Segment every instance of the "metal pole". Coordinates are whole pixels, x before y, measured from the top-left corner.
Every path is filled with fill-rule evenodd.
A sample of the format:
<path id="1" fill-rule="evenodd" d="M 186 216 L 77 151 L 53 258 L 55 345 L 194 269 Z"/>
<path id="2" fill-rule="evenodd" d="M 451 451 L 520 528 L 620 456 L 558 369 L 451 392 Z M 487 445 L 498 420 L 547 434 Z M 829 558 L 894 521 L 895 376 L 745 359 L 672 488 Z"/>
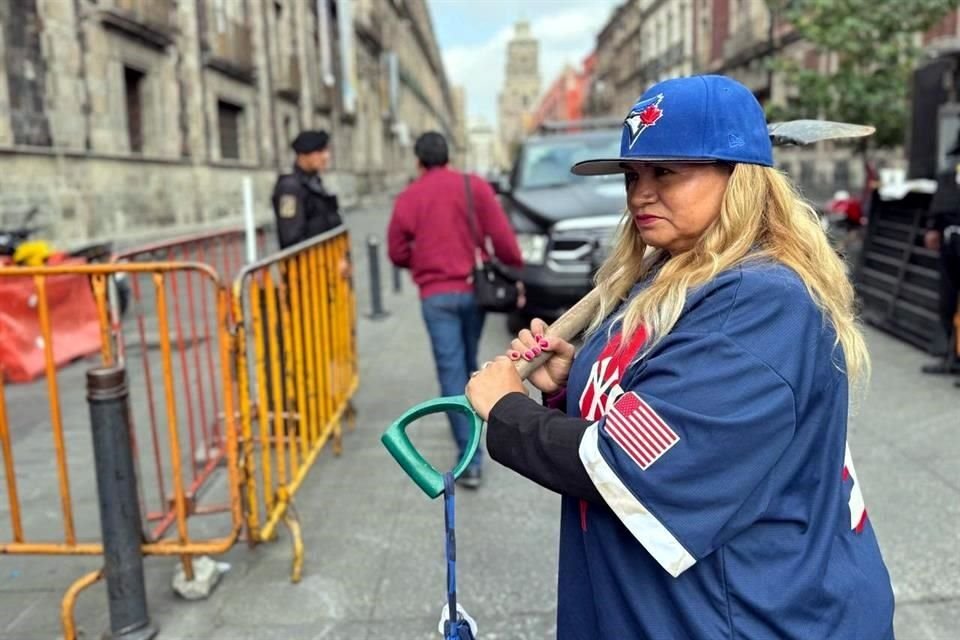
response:
<path id="1" fill-rule="evenodd" d="M 389 313 L 383 309 L 382 296 L 382 285 L 379 262 L 379 247 L 380 241 L 374 234 L 367 237 L 368 258 L 371 304 L 371 310 L 369 317 L 375 320 L 387 317 Z"/>
<path id="2" fill-rule="evenodd" d="M 242 180 L 244 213 L 244 219 L 246 246 L 246 252 L 247 264 L 255 262 L 257 258 L 256 233 L 256 228 L 254 210 L 254 198 L 252 177 L 248 176 L 244 176 Z"/>
<path id="3" fill-rule="evenodd" d="M 94 368 L 87 372 L 87 398 L 91 423 L 95 467 L 104 553 L 104 571 L 107 583 L 110 631 L 105 637 L 115 640 L 150 640 L 157 635 L 158 629 L 150 623 L 147 608 L 141 547 L 142 525 L 128 419 L 128 391 L 125 368 L 119 367 Z"/>

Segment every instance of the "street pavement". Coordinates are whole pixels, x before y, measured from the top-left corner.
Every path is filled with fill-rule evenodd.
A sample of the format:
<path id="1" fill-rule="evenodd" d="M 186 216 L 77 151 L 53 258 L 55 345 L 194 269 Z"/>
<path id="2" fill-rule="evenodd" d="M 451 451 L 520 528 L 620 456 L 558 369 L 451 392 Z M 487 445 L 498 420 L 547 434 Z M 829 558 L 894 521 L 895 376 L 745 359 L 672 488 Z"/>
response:
<path id="1" fill-rule="evenodd" d="M 371 233 L 383 239 L 390 206 L 385 201 L 347 214 L 355 253 L 361 386 L 354 400 L 358 415 L 355 431 L 345 431 L 343 455 L 325 451 L 294 500 L 306 547 L 303 581 L 295 586 L 289 580 L 292 555 L 287 532 L 281 529 L 278 541 L 251 549 L 242 543 L 218 559 L 231 565 L 214 594 L 205 601 L 185 602 L 173 594 L 169 585 L 177 562 L 172 559 L 146 559 L 149 610 L 162 638 L 352 640 L 439 638 L 437 623 L 445 598 L 443 502 L 429 499 L 408 479 L 378 441 L 384 429 L 409 406 L 438 395 L 428 341 L 414 288 L 404 273 L 401 293 L 392 291 L 389 268 L 383 268 L 383 302 L 389 316 L 371 320 L 365 239 Z M 960 618 L 960 561 L 956 553 L 960 518 L 960 393 L 948 379 L 921 377 L 917 370 L 928 359 L 919 351 L 880 332 L 867 329 L 875 369 L 871 385 L 851 424 L 851 447 L 871 519 L 877 531 L 897 596 L 896 630 L 899 640 L 945 640 L 956 637 Z M 480 491 L 457 491 L 458 597 L 479 624 L 482 639 L 536 639 L 554 637 L 559 497 L 490 462 Z M 58 615 L 61 593 L 72 580 L 99 565 L 96 558 L 4 557 L 0 562 L 0 639 L 56 638 L 60 632 Z M 444 417 L 430 416 L 410 430 L 415 444 L 438 467 L 450 467 L 455 454 Z M 76 612 L 84 638 L 97 637 L 107 629 L 106 590 L 101 583 L 82 594 Z M 43 385 L 7 386 L 10 419 L 42 402 Z M 481 347 L 482 360 L 501 352 L 509 339 L 502 316 L 490 316 Z M 48 459 L 24 459 L 25 472 L 37 478 L 54 474 Z M 96 501 L 92 495 L 76 501 L 95 525 Z M 63 374 L 79 385 L 86 363 L 67 367 Z M 65 408 L 66 415 L 86 415 L 82 395 Z M 0 535 L 9 536 L 9 517 L 5 505 L 0 506 Z M 53 516 L 26 523 L 31 530 L 58 522 Z M 37 428 L 23 438 L 50 438 Z M 75 447 L 86 436 L 77 426 Z M 60 506 L 52 501 L 48 511 L 55 516 Z"/>

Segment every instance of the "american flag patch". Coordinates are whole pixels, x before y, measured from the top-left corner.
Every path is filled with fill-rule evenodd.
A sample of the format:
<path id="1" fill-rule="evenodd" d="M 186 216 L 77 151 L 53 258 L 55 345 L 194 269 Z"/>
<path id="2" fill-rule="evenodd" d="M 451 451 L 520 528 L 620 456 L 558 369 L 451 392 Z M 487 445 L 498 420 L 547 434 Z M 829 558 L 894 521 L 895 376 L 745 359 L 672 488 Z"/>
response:
<path id="1" fill-rule="evenodd" d="M 641 469 L 645 470 L 664 454 L 668 450 L 679 441 L 679 437 L 659 416 L 649 405 L 634 392 L 628 392 L 622 396 L 606 414 L 604 427 L 609 436 L 632 458 Z"/>

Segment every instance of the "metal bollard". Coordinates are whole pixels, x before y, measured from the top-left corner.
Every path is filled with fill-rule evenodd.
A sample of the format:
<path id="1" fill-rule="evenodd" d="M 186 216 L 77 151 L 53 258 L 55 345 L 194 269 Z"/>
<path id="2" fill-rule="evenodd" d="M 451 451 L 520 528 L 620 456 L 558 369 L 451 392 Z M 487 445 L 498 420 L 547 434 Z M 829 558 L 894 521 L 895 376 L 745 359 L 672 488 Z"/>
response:
<path id="1" fill-rule="evenodd" d="M 402 289 L 402 271 L 398 266 L 393 266 L 393 289 L 394 293 L 401 293 Z"/>
<path id="2" fill-rule="evenodd" d="M 94 458 L 104 552 L 104 572 L 107 584 L 110 632 L 104 636 L 113 640 L 150 640 L 158 634 L 157 628 L 150 623 L 147 608 L 141 547 L 142 526 L 128 417 L 128 389 L 125 369 L 121 367 L 94 368 L 87 372 L 87 398 L 92 429 Z"/>
<path id="3" fill-rule="evenodd" d="M 367 236 L 368 259 L 370 283 L 371 311 L 368 317 L 375 320 L 382 319 L 390 314 L 383 309 L 382 294 L 382 285 L 379 262 L 379 250 L 380 240 L 374 235 Z"/>

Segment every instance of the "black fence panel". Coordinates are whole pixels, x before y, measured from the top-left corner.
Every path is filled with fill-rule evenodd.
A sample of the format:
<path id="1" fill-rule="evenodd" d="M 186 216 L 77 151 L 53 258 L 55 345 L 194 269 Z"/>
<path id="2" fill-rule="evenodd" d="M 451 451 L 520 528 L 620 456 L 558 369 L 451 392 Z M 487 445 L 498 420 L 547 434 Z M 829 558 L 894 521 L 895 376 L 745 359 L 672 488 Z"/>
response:
<path id="1" fill-rule="evenodd" d="M 857 291 L 861 300 L 863 317 L 867 322 L 932 353 L 942 340 L 938 312 L 939 273 L 937 263 L 937 254 L 923 246 L 930 194 L 908 194 L 904 199 L 896 201 L 882 201 L 875 196 L 871 204 L 867 231 L 855 278 Z"/>

